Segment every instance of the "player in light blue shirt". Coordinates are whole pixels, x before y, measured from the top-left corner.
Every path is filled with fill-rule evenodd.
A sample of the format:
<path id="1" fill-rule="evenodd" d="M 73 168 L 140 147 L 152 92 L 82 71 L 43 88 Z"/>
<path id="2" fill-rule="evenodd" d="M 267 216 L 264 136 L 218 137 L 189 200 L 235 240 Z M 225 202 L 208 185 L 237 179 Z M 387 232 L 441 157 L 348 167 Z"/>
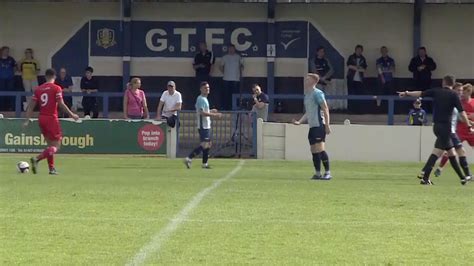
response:
<path id="1" fill-rule="evenodd" d="M 211 117 L 219 118 L 223 115 L 215 109 L 211 110 L 209 105 L 208 96 L 210 92 L 210 87 L 208 82 L 201 82 L 200 87 L 201 94 L 197 98 L 195 106 L 196 110 L 197 125 L 200 138 L 200 145 L 196 148 L 185 158 L 184 162 L 187 168 L 191 168 L 192 160 L 195 156 L 199 155 L 202 151 L 203 154 L 202 161 L 202 168 L 206 169 L 210 169 L 210 166 L 208 164 L 209 151 L 212 145 L 211 138 Z"/>
<path id="2" fill-rule="evenodd" d="M 327 134 L 330 134 L 331 130 L 329 125 L 330 123 L 329 109 L 323 92 L 315 87 L 319 81 L 319 75 L 309 73 L 304 80 L 304 92 L 305 96 L 304 100 L 305 110 L 305 114 L 298 120 L 293 121 L 294 125 L 299 125 L 307 120 L 310 130 L 309 128 L 308 138 L 312 154 L 313 162 L 316 172 L 312 179 L 317 180 L 330 180 L 332 177 L 330 171 L 329 158 L 327 153 L 325 150 L 325 139 Z M 324 176 L 321 175 L 321 162 L 323 163 L 325 170 Z"/>

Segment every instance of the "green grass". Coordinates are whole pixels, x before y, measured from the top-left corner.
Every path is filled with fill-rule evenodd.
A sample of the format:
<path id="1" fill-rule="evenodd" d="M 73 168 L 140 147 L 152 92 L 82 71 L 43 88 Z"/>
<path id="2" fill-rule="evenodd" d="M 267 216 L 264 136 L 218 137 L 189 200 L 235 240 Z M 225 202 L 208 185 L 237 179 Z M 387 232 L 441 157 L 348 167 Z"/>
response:
<path id="1" fill-rule="evenodd" d="M 414 176 L 418 173 L 421 164 L 335 162 L 332 166 L 335 179 L 329 182 L 308 180 L 313 171 L 310 162 L 263 161 L 248 160 L 239 172 L 207 195 L 182 223 L 163 242 L 159 252 L 150 253 L 145 264 L 178 265 L 208 264 L 213 265 L 244 264 L 270 265 L 359 264 L 417 264 L 472 265 L 474 258 L 474 183 L 463 187 L 449 168 L 433 187 L 420 186 Z M 181 211 L 195 195 L 231 171 L 239 162 L 235 160 L 210 160 L 214 169 L 206 171 L 195 161 L 193 170 L 186 170 L 180 161 L 146 157 L 90 156 L 58 155 L 57 166 L 60 176 L 47 176 L 43 162 L 40 175 L 15 173 L 15 163 L 23 157 L 16 155 L 1 155 L 0 161 L 0 265 L 24 264 L 29 265 L 124 265 Z"/>

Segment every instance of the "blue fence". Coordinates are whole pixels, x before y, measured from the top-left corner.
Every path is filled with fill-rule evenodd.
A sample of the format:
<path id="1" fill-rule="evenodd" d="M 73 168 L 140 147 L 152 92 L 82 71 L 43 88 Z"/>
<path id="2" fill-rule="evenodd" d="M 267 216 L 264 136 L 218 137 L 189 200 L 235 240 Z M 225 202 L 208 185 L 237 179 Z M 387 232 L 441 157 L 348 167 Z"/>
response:
<path id="1" fill-rule="evenodd" d="M 394 125 L 395 102 L 400 101 L 413 101 L 415 98 L 400 98 L 397 96 L 384 96 L 362 95 L 328 95 L 325 97 L 329 100 L 358 100 L 362 101 L 373 100 L 388 101 L 387 122 L 388 125 Z M 102 111 L 103 117 L 108 118 L 109 116 L 109 103 L 111 98 L 123 98 L 123 92 L 99 92 L 97 93 L 87 94 L 87 96 L 94 96 L 102 99 Z M 17 118 L 21 117 L 22 109 L 22 97 L 30 96 L 33 94 L 26 92 L 14 91 L 10 92 L 6 91 L 0 91 L 0 97 L 15 97 L 15 115 Z M 270 101 L 281 100 L 303 100 L 304 95 L 300 94 L 275 94 Z M 233 94 L 232 96 L 233 110 L 238 109 L 237 100 L 239 100 L 240 96 L 239 94 Z M 147 98 L 161 98 L 161 93 L 147 93 Z M 64 93 L 65 96 L 86 96 L 82 93 L 78 92 L 76 93 Z M 249 94 L 243 94 L 242 99 L 251 99 L 253 95 Z M 426 98 L 422 100 L 430 101 L 432 99 Z"/>
<path id="2" fill-rule="evenodd" d="M 109 104 L 111 98 L 123 98 L 124 94 L 123 92 L 101 92 L 86 94 L 79 92 L 72 93 L 64 93 L 64 96 L 80 96 L 97 97 L 102 99 L 102 113 L 104 118 L 109 118 Z M 22 111 L 22 97 L 30 96 L 33 94 L 29 92 L 24 92 L 14 91 L 12 92 L 0 91 L 0 97 L 15 97 L 15 116 L 20 119 Z M 160 98 L 162 93 L 147 93 L 146 96 L 148 99 L 153 98 Z"/>
<path id="3" fill-rule="evenodd" d="M 401 98 L 395 95 L 382 96 L 366 95 L 326 95 L 326 99 L 331 100 L 354 100 L 365 101 L 369 100 L 373 101 L 377 100 L 384 101 L 388 101 L 387 124 L 392 125 L 394 124 L 395 106 L 395 102 L 399 101 L 402 102 L 406 102 L 408 101 L 413 102 L 416 98 L 410 97 Z M 304 95 L 300 94 L 275 94 L 270 101 L 281 100 L 304 100 Z M 239 94 L 232 94 L 232 105 L 235 111 L 238 107 L 237 101 L 241 99 Z M 252 99 L 252 94 L 242 94 L 242 99 Z M 431 101 L 431 98 L 423 98 L 423 101 Z"/>

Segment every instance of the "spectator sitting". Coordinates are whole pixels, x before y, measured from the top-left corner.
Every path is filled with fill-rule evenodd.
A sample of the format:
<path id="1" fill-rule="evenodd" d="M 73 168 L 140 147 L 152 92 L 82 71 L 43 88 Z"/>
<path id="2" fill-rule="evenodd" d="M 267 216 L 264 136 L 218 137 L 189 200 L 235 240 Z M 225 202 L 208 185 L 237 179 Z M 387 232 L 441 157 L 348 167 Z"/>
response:
<path id="1" fill-rule="evenodd" d="M 16 61 L 9 55 L 10 49 L 6 45 L 0 49 L 0 91 L 14 91 L 14 83 L 15 71 Z M 13 110 L 13 104 L 12 97 L 1 96 L 0 107 L 7 111 Z"/>
<path id="2" fill-rule="evenodd" d="M 92 76 L 93 72 L 93 68 L 89 66 L 85 70 L 85 75 L 86 76 L 82 77 L 80 87 L 82 92 L 88 94 L 98 92 L 99 88 L 99 83 L 96 77 Z M 99 114 L 98 107 L 97 98 L 93 96 L 83 96 L 82 103 L 83 108 L 84 112 L 84 116 L 90 116 L 92 112 L 92 118 L 98 118 L 98 112 Z"/>
<path id="3" fill-rule="evenodd" d="M 25 92 L 33 92 L 38 85 L 38 81 L 37 76 L 40 70 L 40 66 L 37 60 L 34 59 L 33 50 L 29 48 L 25 50 L 25 58 L 20 61 L 18 65 L 18 69 L 21 73 L 23 85 Z M 24 109 L 26 110 L 27 103 L 30 101 L 31 97 L 30 96 L 26 97 L 27 101 L 23 103 Z"/>
<path id="4" fill-rule="evenodd" d="M 254 103 L 252 108 L 252 112 L 256 112 L 257 118 L 261 118 L 264 122 L 266 122 L 268 118 L 268 110 L 269 98 L 266 94 L 262 92 L 261 88 L 258 84 L 254 84 L 252 87 L 253 95 L 253 101 Z"/>
<path id="5" fill-rule="evenodd" d="M 408 125 L 417 126 L 427 125 L 428 123 L 427 115 L 425 111 L 421 107 L 421 98 L 418 98 L 413 104 L 414 108 L 409 111 L 408 118 L 408 122 L 407 120 Z"/>
<path id="6" fill-rule="evenodd" d="M 55 82 L 56 85 L 60 86 L 63 92 L 70 93 L 72 92 L 73 83 L 72 79 L 68 74 L 67 76 L 67 71 L 65 68 L 61 68 L 59 72 L 59 75 Z M 63 99 L 66 106 L 71 109 L 71 108 L 73 104 L 73 100 L 72 96 L 64 96 L 63 94 Z M 67 117 L 67 113 L 62 113 L 62 117 Z"/>
<path id="7" fill-rule="evenodd" d="M 132 78 L 131 82 L 127 84 L 127 88 L 125 91 L 123 102 L 123 107 L 124 119 L 149 119 L 149 112 L 145 95 L 144 91 L 141 88 L 141 80 L 138 78 Z"/>
<path id="8" fill-rule="evenodd" d="M 174 81 L 169 81 L 167 85 L 167 90 L 163 92 L 157 110 L 157 119 L 165 119 L 170 127 L 175 127 L 177 118 L 177 112 L 181 110 L 182 106 L 182 97 L 180 92 L 176 90 L 176 85 Z"/>

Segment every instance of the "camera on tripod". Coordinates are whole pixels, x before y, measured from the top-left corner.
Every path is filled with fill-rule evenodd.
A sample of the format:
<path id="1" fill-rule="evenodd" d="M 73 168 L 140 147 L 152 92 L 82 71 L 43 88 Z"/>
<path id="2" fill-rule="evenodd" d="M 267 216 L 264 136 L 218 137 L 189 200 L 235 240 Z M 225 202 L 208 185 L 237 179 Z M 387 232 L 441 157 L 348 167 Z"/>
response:
<path id="1" fill-rule="evenodd" d="M 250 111 L 252 108 L 253 107 L 252 102 L 250 99 L 241 99 L 240 102 L 239 110 L 244 111 Z"/>

